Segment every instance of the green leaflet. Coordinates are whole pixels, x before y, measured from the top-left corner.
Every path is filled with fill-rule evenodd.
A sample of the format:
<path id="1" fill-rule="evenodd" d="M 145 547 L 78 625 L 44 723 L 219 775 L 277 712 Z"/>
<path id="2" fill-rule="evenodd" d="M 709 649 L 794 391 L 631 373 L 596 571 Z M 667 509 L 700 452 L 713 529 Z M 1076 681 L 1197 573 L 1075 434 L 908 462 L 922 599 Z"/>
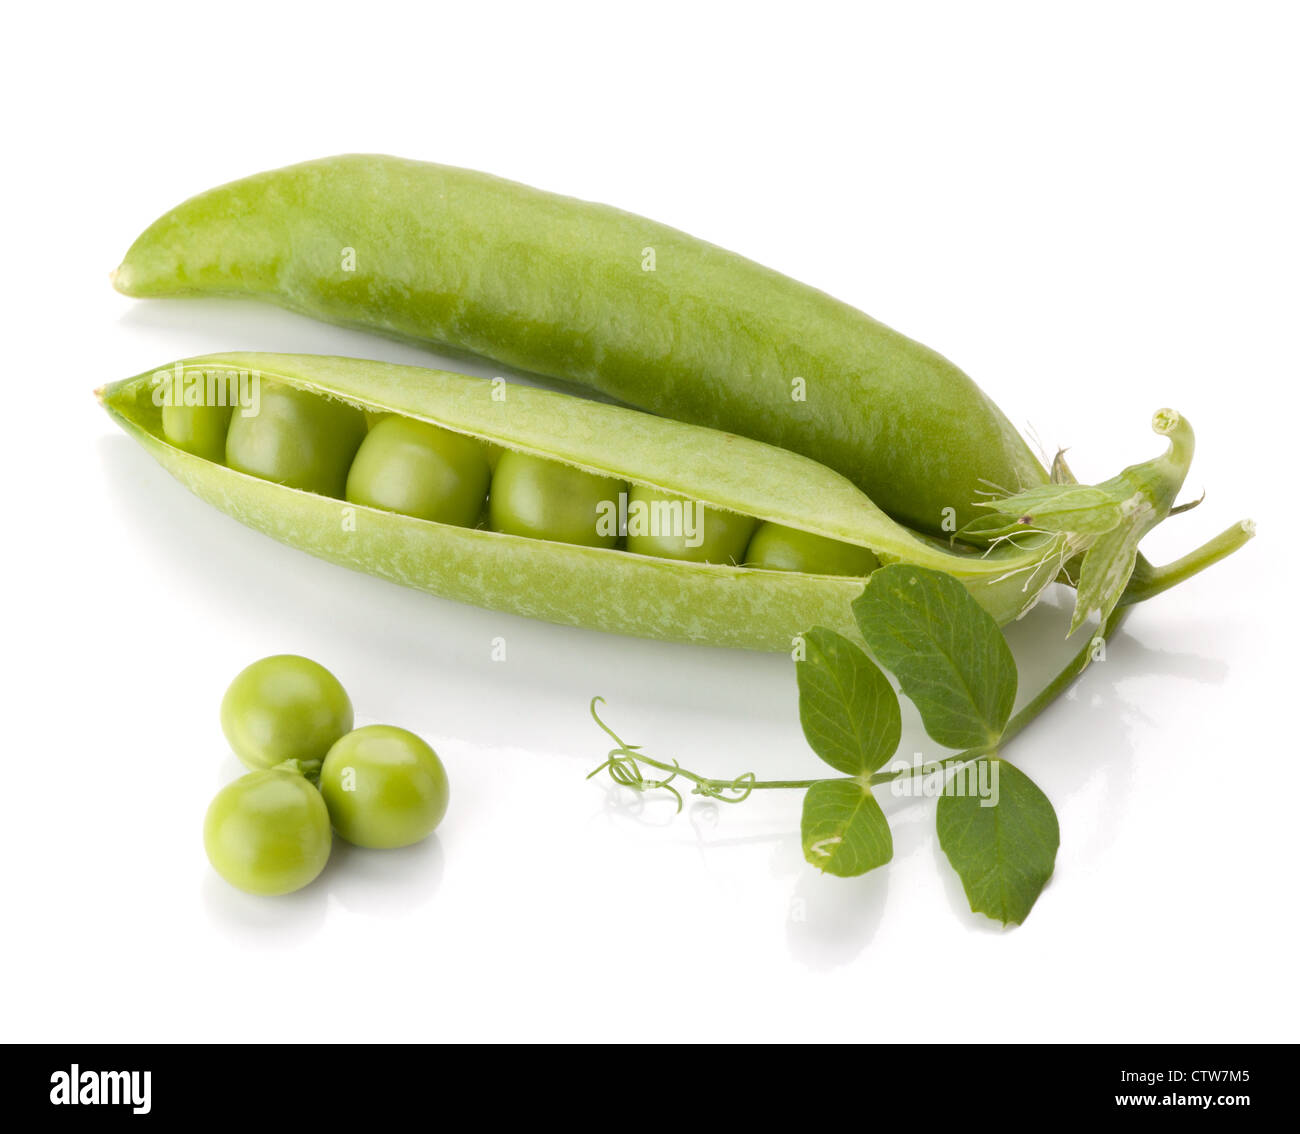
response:
<path id="1" fill-rule="evenodd" d="M 942 794 L 938 801 L 936 823 L 940 844 L 961 881 L 972 909 L 1004 924 L 1023 923 L 1052 873 L 1060 838 L 1057 817 L 1048 797 L 1029 778 L 1010 763 L 996 757 L 976 761 L 959 775 L 981 775 L 996 785 L 997 805 L 989 806 L 975 794 Z"/>
<path id="2" fill-rule="evenodd" d="M 892 856 L 892 834 L 866 779 L 896 751 L 901 734 L 901 718 L 897 698 L 888 680 L 856 644 L 826 628 L 815 628 L 804 634 L 805 655 L 797 663 L 801 725 L 811 747 L 826 764 L 857 779 L 821 780 L 809 786 L 804 802 L 801 826 L 802 845 L 806 861 L 826 872 L 840 876 L 856 876 L 887 862 Z"/>
<path id="3" fill-rule="evenodd" d="M 892 857 L 892 836 L 883 812 L 869 789 L 854 779 L 820 781 L 812 785 L 805 795 L 801 824 L 801 837 L 805 860 L 825 872 L 842 877 L 857 876 L 888 862 Z"/>
<path id="4" fill-rule="evenodd" d="M 804 635 L 805 655 L 796 665 L 801 725 L 810 746 L 826 764 L 852 777 L 875 771 L 896 751 L 901 734 L 901 718 L 897 698 L 890 683 L 859 647 L 839 634 L 824 628 L 815 628 Z"/>
<path id="5" fill-rule="evenodd" d="M 929 735 L 940 744 L 957 750 L 996 744 L 1009 717 L 1017 689 L 1017 671 L 1009 647 L 993 620 L 973 602 L 963 588 L 945 575 L 896 564 L 876 571 L 853 606 L 861 632 L 875 656 L 899 679 L 903 692 L 916 704 Z"/>

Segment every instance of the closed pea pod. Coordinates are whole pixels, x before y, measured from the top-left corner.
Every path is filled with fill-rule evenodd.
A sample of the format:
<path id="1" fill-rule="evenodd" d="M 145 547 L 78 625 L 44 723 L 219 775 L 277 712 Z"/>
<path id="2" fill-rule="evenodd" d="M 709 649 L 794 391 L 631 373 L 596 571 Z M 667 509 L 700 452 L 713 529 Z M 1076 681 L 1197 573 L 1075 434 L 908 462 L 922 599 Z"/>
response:
<path id="1" fill-rule="evenodd" d="M 137 297 L 230 293 L 269 300 L 320 318 L 482 355 L 539 374 L 578 382 L 652 412 L 749 436 L 809 456 L 845 475 L 890 515 L 921 531 L 945 535 L 971 521 L 990 489 L 1011 493 L 1046 482 L 1046 472 L 999 409 L 965 374 L 945 358 L 836 299 L 739 256 L 660 224 L 605 206 L 567 198 L 473 171 L 376 155 L 343 155 L 263 173 L 200 194 L 161 217 L 134 242 L 114 276 L 117 289 Z"/>
<path id="2" fill-rule="evenodd" d="M 250 526 L 327 560 L 461 601 L 574 625 L 665 639 L 784 651 L 805 628 L 819 624 L 856 636 L 850 604 L 862 588 L 861 579 L 686 561 L 436 522 L 345 502 L 249 475 L 191 455 L 166 442 L 146 373 L 109 387 L 100 394 L 113 419 L 197 495 Z M 519 452 L 604 478 L 691 500 L 755 521 L 767 521 L 866 548 L 882 562 L 904 561 L 935 567 L 957 576 L 1000 622 L 1016 617 L 1056 575 L 1070 544 L 1066 534 L 1031 535 L 980 555 L 947 549 L 899 525 L 842 476 L 801 456 L 737 436 L 531 387 L 511 386 L 504 400 L 492 397 L 492 383 L 439 371 L 317 356 L 230 354 L 187 360 L 182 368 L 235 368 L 297 392 L 373 412 L 397 414 L 490 443 L 510 453 Z"/>

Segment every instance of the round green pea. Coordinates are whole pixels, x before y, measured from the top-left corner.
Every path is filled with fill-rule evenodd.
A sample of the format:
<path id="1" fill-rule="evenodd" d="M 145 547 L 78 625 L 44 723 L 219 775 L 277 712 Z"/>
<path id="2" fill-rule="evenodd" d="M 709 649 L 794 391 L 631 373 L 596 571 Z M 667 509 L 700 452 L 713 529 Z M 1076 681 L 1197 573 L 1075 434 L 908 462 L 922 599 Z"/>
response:
<path id="1" fill-rule="evenodd" d="M 246 892 L 267 896 L 284 894 L 303 888 L 320 874 L 329 857 L 332 838 L 329 814 L 321 795 L 301 774 L 285 770 L 265 770 L 246 774 L 223 788 L 212 800 L 204 820 L 204 846 L 211 864 L 226 881 Z"/>
<path id="2" fill-rule="evenodd" d="M 304 491 L 342 499 L 351 462 L 366 433 L 366 417 L 359 408 L 314 393 L 262 380 L 259 389 L 257 412 L 246 416 L 242 409 L 231 418 L 226 441 L 226 463 L 235 470 Z"/>
<path id="3" fill-rule="evenodd" d="M 866 577 L 880 565 L 875 555 L 868 549 L 771 522 L 765 522 L 759 525 L 750 542 L 745 559 L 745 566 L 814 574 Z"/>
<path id="4" fill-rule="evenodd" d="M 224 463 L 228 430 L 234 406 L 206 405 L 178 405 L 164 404 L 161 414 L 164 437 L 174 446 L 201 458 L 218 463 Z"/>
<path id="5" fill-rule="evenodd" d="M 669 559 L 714 563 L 740 563 L 757 521 L 752 517 L 703 505 L 682 497 L 642 486 L 633 486 L 629 497 L 627 550 L 634 553 Z"/>
<path id="6" fill-rule="evenodd" d="M 350 843 L 368 848 L 392 848 L 410 845 L 427 837 L 442 819 L 448 806 L 449 787 L 445 769 L 433 749 L 419 737 L 403 729 L 384 725 L 371 725 L 352 731 L 337 741 L 330 750 L 321 769 L 320 790 L 336 832 Z"/>
<path id="7" fill-rule="evenodd" d="M 560 462 L 509 450 L 500 455 L 489 493 L 489 526 L 496 531 L 545 540 L 594 547 L 613 548 L 618 542 L 618 499 L 627 486 L 618 479 L 599 476 Z"/>
<path id="8" fill-rule="evenodd" d="M 298 760 L 306 772 L 317 769 L 332 745 L 353 726 L 353 708 L 346 691 L 330 671 L 308 658 L 295 655 L 274 655 L 252 663 L 237 675 L 225 693 L 221 707 L 221 726 L 235 754 L 248 767 L 255 770 L 272 768 L 287 760 Z"/>
<path id="9" fill-rule="evenodd" d="M 373 426 L 358 450 L 347 478 L 346 499 L 354 503 L 447 524 L 471 526 L 478 521 L 487 492 L 491 473 L 484 447 L 476 439 L 410 418 L 393 414 Z"/>

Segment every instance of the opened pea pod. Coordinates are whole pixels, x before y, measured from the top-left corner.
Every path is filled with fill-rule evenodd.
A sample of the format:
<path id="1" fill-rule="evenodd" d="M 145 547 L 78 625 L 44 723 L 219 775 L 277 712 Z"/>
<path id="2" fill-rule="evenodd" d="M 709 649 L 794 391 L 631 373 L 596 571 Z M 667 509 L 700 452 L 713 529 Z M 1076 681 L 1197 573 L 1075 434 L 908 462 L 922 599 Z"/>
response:
<path id="1" fill-rule="evenodd" d="M 850 604 L 877 563 L 900 561 L 933 567 L 958 577 L 1001 623 L 1016 618 L 1057 575 L 1074 550 L 1069 533 L 1036 532 L 982 553 L 945 547 L 894 522 L 846 478 L 802 456 L 734 435 L 554 392 L 419 368 L 339 358 L 249 353 L 197 357 L 118 382 L 99 392 L 111 416 L 174 476 L 206 501 L 254 528 L 327 560 L 452 599 L 561 623 L 663 639 L 782 651 L 812 624 L 855 634 Z M 163 409 L 179 400 L 194 414 L 228 415 L 225 453 L 188 451 L 186 439 L 209 431 L 191 425 L 169 431 Z"/>

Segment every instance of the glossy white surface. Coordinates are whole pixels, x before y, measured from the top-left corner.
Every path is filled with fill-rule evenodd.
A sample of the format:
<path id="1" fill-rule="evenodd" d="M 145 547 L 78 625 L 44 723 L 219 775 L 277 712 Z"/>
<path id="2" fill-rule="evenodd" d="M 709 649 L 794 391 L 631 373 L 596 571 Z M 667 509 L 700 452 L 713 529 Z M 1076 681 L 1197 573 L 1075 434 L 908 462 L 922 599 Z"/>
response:
<path id="1" fill-rule="evenodd" d="M 0 84 L 12 117 L 4 197 L 6 346 L 4 819 L 0 824 L 0 1037 L 6 1040 L 499 1039 L 901 1040 L 1296 1040 L 1294 641 L 1297 217 L 1295 14 L 1283 7 L 1092 6 L 1085 18 L 1024 7 L 919 6 L 882 15 L 855 5 L 722 13 L 668 4 L 635 21 L 608 7 L 526 6 L 490 16 L 371 4 L 293 24 L 263 4 L 212 12 L 129 4 L 84 11 L 73 39 L 51 14 L 22 9 Z M 349 149 L 382 151 L 470 166 L 644 212 L 816 284 L 952 356 L 1049 449 L 1066 444 L 1078 475 L 1097 480 L 1158 451 L 1148 416 L 1172 404 L 1196 425 L 1200 447 L 1187 492 L 1207 501 L 1151 538 L 1151 557 L 1168 560 L 1249 514 L 1261 537 L 1234 559 L 1137 613 L 1101 664 L 1010 753 L 1054 799 L 1064 834 L 1055 877 L 1025 927 L 1005 932 L 970 912 L 934 837 L 931 804 L 888 798 L 896 862 L 855 882 L 823 878 L 801 862 L 795 795 L 673 808 L 583 778 L 608 747 L 586 712 L 594 693 L 623 737 L 706 772 L 811 775 L 788 659 L 618 639 L 458 606 L 323 564 L 247 530 L 190 497 L 110 423 L 89 393 L 98 384 L 180 356 L 231 348 L 342 353 L 437 365 L 429 353 L 242 302 L 130 302 L 105 278 L 139 228 L 190 193 L 260 169 Z M 294 898 L 268 902 L 232 892 L 206 866 L 199 831 L 209 796 L 238 770 L 216 722 L 224 684 L 252 658 L 301 651 L 332 667 L 352 693 L 360 721 L 403 724 L 435 744 L 452 776 L 452 809 L 434 841 L 401 853 L 338 849 L 322 880 Z M 1064 655 L 1062 606 L 1044 608 L 1010 631 L 1027 686 Z M 904 751 L 929 745 L 906 704 Z"/>

